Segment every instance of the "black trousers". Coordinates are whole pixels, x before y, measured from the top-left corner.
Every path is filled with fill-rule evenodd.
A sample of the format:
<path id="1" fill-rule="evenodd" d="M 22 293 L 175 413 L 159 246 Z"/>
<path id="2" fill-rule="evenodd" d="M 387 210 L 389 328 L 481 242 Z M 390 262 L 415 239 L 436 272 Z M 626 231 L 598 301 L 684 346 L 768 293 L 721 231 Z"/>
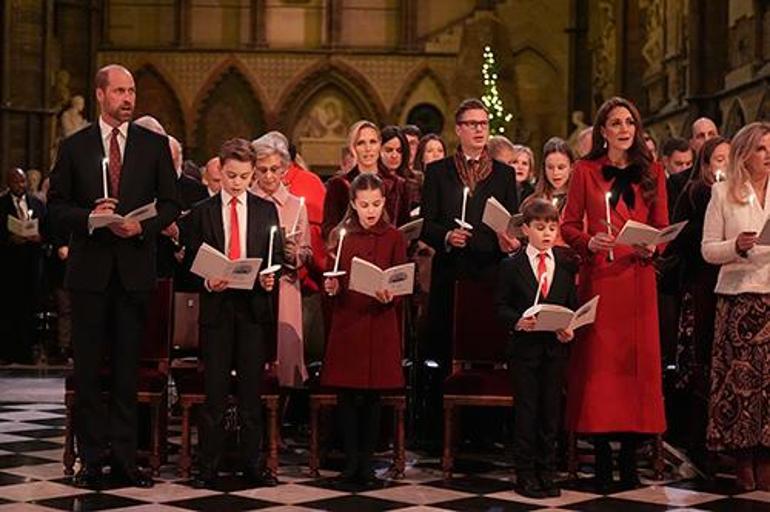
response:
<path id="1" fill-rule="evenodd" d="M 524 346 L 514 347 L 509 366 L 512 375 L 515 401 L 514 434 L 513 444 L 516 470 L 519 477 L 536 472 L 554 472 L 556 468 L 556 444 L 560 426 L 563 401 L 564 378 L 567 358 L 561 346 L 549 351 L 547 344 L 552 342 L 545 340 L 537 340 Z"/>
<path id="2" fill-rule="evenodd" d="M 350 475 L 357 474 L 366 474 L 371 471 L 371 459 L 377 444 L 380 429 L 381 409 L 381 392 L 374 390 L 345 389 L 338 392 L 338 409 L 343 431 L 343 446 L 346 458 L 345 472 Z"/>
<path id="3" fill-rule="evenodd" d="M 110 446 L 114 462 L 129 470 L 134 469 L 137 443 L 137 417 L 136 408 L 139 350 L 142 339 L 150 291 L 130 292 L 123 288 L 115 274 L 106 290 L 98 292 L 71 291 L 72 315 L 72 340 L 74 352 L 74 373 L 76 392 L 74 423 L 79 453 L 83 461 L 88 464 L 100 463 Z M 102 399 L 99 374 L 106 354 L 109 354 L 111 378 L 109 412 Z"/>
<path id="4" fill-rule="evenodd" d="M 220 323 L 210 326 L 201 326 L 202 352 L 204 367 L 204 386 L 206 397 L 201 413 L 201 471 L 216 471 L 223 455 L 226 436 L 224 421 L 231 379 L 231 369 L 236 369 L 240 449 L 245 467 L 260 469 L 264 462 L 261 449 L 263 430 L 261 390 L 265 361 L 264 339 L 267 333 L 264 324 L 254 322 L 246 296 L 236 291 L 225 291 L 226 296 L 223 302 Z"/>

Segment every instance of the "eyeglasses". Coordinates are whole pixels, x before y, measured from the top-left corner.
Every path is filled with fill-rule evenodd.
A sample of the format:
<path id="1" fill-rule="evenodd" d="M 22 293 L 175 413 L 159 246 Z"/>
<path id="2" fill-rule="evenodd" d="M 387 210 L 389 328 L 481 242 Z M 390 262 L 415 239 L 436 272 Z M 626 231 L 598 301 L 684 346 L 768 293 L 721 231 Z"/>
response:
<path id="1" fill-rule="evenodd" d="M 489 126 L 489 122 L 486 120 L 476 121 L 468 120 L 463 121 L 458 121 L 457 124 L 462 126 L 466 126 L 473 130 L 480 128 L 486 128 Z"/>

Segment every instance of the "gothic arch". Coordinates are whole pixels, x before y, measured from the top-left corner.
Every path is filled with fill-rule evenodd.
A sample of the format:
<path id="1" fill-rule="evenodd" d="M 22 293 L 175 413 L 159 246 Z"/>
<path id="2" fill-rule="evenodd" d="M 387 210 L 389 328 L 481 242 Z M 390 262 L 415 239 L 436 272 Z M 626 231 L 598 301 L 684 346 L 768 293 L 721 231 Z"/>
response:
<path id="1" fill-rule="evenodd" d="M 261 134 L 265 127 L 265 116 L 263 105 L 246 70 L 240 65 L 232 61 L 227 61 L 211 74 L 195 101 L 194 152 L 198 161 L 204 162 L 212 156 L 216 155 L 221 144 L 230 138 L 239 137 L 250 140 Z"/>
<path id="2" fill-rule="evenodd" d="M 764 94 L 758 108 L 757 113 L 755 120 L 765 122 L 770 122 L 770 90 L 767 90 Z"/>
<path id="3" fill-rule="evenodd" d="M 353 68 L 339 62 L 327 61 L 311 67 L 287 86 L 277 104 L 276 119 L 279 129 L 288 134 L 292 133 L 306 104 L 325 89 L 335 89 L 341 92 L 360 113 L 362 117 L 368 119 L 377 124 L 382 124 L 386 119 L 386 112 L 380 99 L 379 95 L 366 78 Z"/>
<path id="4" fill-rule="evenodd" d="M 184 144 L 186 137 L 186 125 L 184 113 L 181 103 L 172 86 L 155 65 L 148 63 L 136 69 L 133 73 L 137 91 L 135 119 L 145 115 L 150 115 L 156 118 L 170 135 L 174 136 Z"/>
<path id="5" fill-rule="evenodd" d="M 416 88 L 425 80 L 429 80 L 433 83 L 440 94 L 445 107 L 449 108 L 451 104 L 450 97 L 444 83 L 432 69 L 426 64 L 413 71 L 407 78 L 395 97 L 396 101 L 390 111 L 390 117 L 396 122 L 402 117 L 406 106 Z"/>
<path id="6" fill-rule="evenodd" d="M 735 98 L 733 101 L 727 114 L 725 123 L 722 130 L 722 134 L 731 139 L 746 123 L 746 118 L 745 111 L 739 99 Z"/>

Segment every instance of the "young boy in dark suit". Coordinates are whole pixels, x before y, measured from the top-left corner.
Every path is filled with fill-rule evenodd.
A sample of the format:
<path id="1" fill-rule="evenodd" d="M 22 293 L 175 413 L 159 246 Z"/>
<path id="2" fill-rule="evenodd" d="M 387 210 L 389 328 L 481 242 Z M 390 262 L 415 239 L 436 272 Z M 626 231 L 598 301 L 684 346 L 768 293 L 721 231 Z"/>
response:
<path id="1" fill-rule="evenodd" d="M 559 212 L 548 200 L 531 198 L 523 206 L 523 231 L 528 239 L 528 246 L 501 263 L 497 299 L 498 314 L 511 334 L 509 355 L 516 407 L 514 426 L 514 449 L 517 478 L 516 491 L 521 495 L 532 498 L 558 497 L 560 491 L 554 480 L 557 435 L 560 423 L 565 370 L 569 352 L 568 342 L 574 337 L 571 329 L 549 332 L 533 331 L 537 320 L 534 316 L 522 317 L 523 313 L 533 305 L 539 287 L 541 289 L 539 302 L 560 305 L 574 310 L 577 305 L 576 284 L 577 263 L 568 248 L 554 247 L 559 231 Z"/>
<path id="2" fill-rule="evenodd" d="M 217 471 L 225 446 L 224 418 L 232 367 L 237 371 L 238 407 L 240 427 L 240 450 L 243 456 L 245 476 L 256 486 L 276 485 L 275 477 L 265 470 L 261 448 L 263 427 L 260 392 L 269 337 L 275 335 L 275 311 L 272 294 L 277 278 L 274 274 L 260 275 L 252 290 L 228 289 L 228 281 L 220 279 L 199 279 L 201 293 L 199 318 L 206 399 L 201 412 L 201 440 L 200 469 L 195 486 L 211 488 L 216 484 Z M 219 156 L 222 167 L 222 191 L 192 207 L 182 233 L 189 250 L 186 255 L 190 265 L 203 242 L 234 259 L 258 257 L 267 260 L 271 227 L 280 225 L 275 205 L 248 192 L 254 173 L 256 155 L 247 140 L 233 139 L 224 143 Z M 276 237 L 273 244 L 273 263 L 281 265 L 283 250 L 280 237 Z"/>

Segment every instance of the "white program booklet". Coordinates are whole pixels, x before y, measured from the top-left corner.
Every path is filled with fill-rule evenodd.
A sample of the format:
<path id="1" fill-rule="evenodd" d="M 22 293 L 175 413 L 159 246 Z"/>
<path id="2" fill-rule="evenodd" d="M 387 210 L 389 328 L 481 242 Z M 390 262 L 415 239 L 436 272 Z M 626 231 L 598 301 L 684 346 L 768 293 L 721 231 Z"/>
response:
<path id="1" fill-rule="evenodd" d="M 376 298 L 376 291 L 387 289 L 394 296 L 408 295 L 413 293 L 415 269 L 415 263 L 403 264 L 384 270 L 370 262 L 355 256 L 352 260 L 349 284 L 349 289 Z"/>
<path id="2" fill-rule="evenodd" d="M 531 307 L 523 313 L 522 317 L 535 316 L 537 321 L 534 331 L 546 331 L 553 332 L 559 330 L 568 328 L 575 329 L 594 322 L 599 300 L 599 296 L 597 295 L 583 305 L 574 312 L 568 308 L 562 306 L 550 304 L 538 304 Z"/>
<path id="3" fill-rule="evenodd" d="M 123 216 L 115 213 L 93 213 L 89 215 L 89 229 L 92 230 L 104 227 L 114 223 L 118 223 L 124 220 L 134 220 L 140 222 L 157 216 L 156 203 L 153 201 L 130 212 Z"/>
<path id="4" fill-rule="evenodd" d="M 253 288 L 262 262 L 262 258 L 247 258 L 235 260 L 231 260 L 224 254 L 204 242 L 197 253 L 191 268 L 191 272 L 205 279 L 226 279 L 229 283 L 228 288 L 249 290 Z"/>
<path id="5" fill-rule="evenodd" d="M 511 236 L 522 236 L 520 226 L 521 214 L 511 215 L 505 207 L 494 197 L 490 197 L 486 203 L 482 218 L 482 222 L 488 226 L 497 233 L 505 233 Z"/>
<path id="6" fill-rule="evenodd" d="M 12 233 L 23 238 L 27 238 L 39 235 L 39 220 L 38 218 L 23 220 L 8 214 L 7 221 L 7 229 Z"/>
<path id="7" fill-rule="evenodd" d="M 673 241 L 679 234 L 688 222 L 688 220 L 673 224 L 660 230 L 645 224 L 631 220 L 627 220 L 617 237 L 616 244 L 633 245 L 657 245 Z"/>
<path id="8" fill-rule="evenodd" d="M 404 234 L 405 239 L 410 242 L 419 238 L 420 237 L 424 221 L 421 219 L 416 219 L 400 226 L 398 229 L 400 231 Z"/>

